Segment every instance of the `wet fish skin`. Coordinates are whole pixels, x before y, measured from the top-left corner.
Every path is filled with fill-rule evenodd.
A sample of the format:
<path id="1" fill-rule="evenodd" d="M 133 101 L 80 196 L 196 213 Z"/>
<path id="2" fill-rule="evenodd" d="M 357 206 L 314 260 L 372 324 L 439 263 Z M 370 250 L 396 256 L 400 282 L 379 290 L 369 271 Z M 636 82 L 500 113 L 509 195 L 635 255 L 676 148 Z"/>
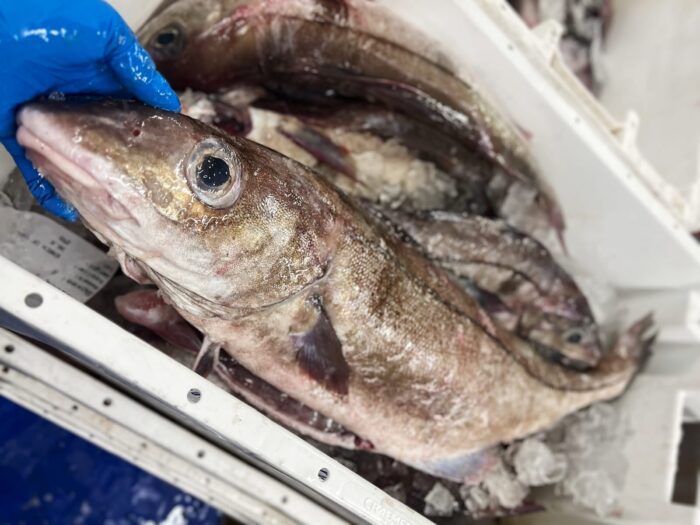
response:
<path id="1" fill-rule="evenodd" d="M 352 27 L 353 10 L 342 2 L 234 0 L 203 1 L 179 0 L 151 20 L 140 33 L 140 37 L 153 56 L 160 70 L 176 89 L 190 88 L 213 93 L 239 83 L 258 83 L 275 94 L 307 103 L 323 97 L 364 100 L 407 115 L 452 136 L 508 174 L 510 179 L 538 187 L 543 196 L 543 209 L 554 216 L 558 216 L 555 200 L 537 177 L 526 153 L 525 145 L 513 128 L 474 90 L 449 72 L 445 67 L 384 39 Z M 160 41 L 163 35 L 171 35 L 174 27 L 178 37 L 164 46 Z M 205 17 L 200 14 L 205 5 L 210 15 Z M 503 202 L 491 203 L 496 209 Z"/>
<path id="2" fill-rule="evenodd" d="M 254 374 L 374 445 L 374 450 L 428 471 L 431 465 L 482 464 L 464 457 L 545 428 L 566 414 L 595 401 L 619 395 L 637 371 L 645 331 L 641 329 L 605 355 L 594 371 L 573 372 L 546 360 L 525 344 L 500 344 L 509 334 L 500 334 L 483 310 L 440 269 L 382 228 L 335 189 L 303 166 L 242 138 L 230 137 L 190 118 L 127 102 L 94 103 L 80 106 L 47 102 L 27 106 L 20 111 L 18 139 L 34 162 L 65 197 L 74 204 L 91 229 L 126 253 L 151 279 L 182 316 Z M 295 337 L 319 327 L 319 300 L 341 347 L 341 355 L 349 370 L 346 395 L 313 377 L 300 365 Z M 213 207 L 211 196 L 187 179 L 202 163 L 204 154 L 224 159 L 236 183 L 226 187 L 221 206 Z"/>
<path id="3" fill-rule="evenodd" d="M 468 282 L 468 287 L 473 287 L 480 303 L 509 330 L 528 340 L 532 345 L 550 358 L 572 368 L 584 369 L 596 366 L 603 353 L 599 332 L 587 300 L 574 281 L 556 262 L 546 248 L 535 240 L 507 225 L 504 221 L 441 211 L 417 213 L 407 213 L 395 210 L 383 210 L 383 214 L 406 232 L 425 252 L 430 258 Z"/>
<path id="4" fill-rule="evenodd" d="M 372 444 L 356 436 L 334 421 L 305 406 L 247 371 L 228 354 L 224 351 L 213 365 L 213 372 L 233 394 L 243 399 L 277 421 L 309 437 L 314 438 L 326 444 L 351 449 L 372 450 Z M 144 288 L 116 297 L 115 302 L 119 313 L 129 322 L 147 328 L 159 336 L 165 341 L 193 355 L 199 354 L 202 341 L 196 330 L 171 306 L 167 304 L 156 289 Z M 196 361 L 192 369 L 198 368 Z"/>
<path id="5" fill-rule="evenodd" d="M 500 221 L 462 214 L 432 211 L 419 213 L 387 209 L 378 202 L 369 201 L 366 206 L 378 206 L 385 217 L 403 229 L 429 257 L 461 278 L 462 283 L 485 309 L 505 328 L 523 337 L 549 359 L 575 369 L 583 370 L 595 366 L 603 352 L 597 327 L 587 301 L 572 279 L 554 260 L 544 246 Z M 461 146 L 447 136 L 437 134 L 397 113 L 367 105 L 330 103 L 326 102 L 309 107 L 287 101 L 262 98 L 254 104 L 280 113 L 282 133 L 322 162 L 334 166 L 368 189 L 370 182 L 363 179 L 364 173 L 345 172 L 347 149 L 335 144 L 319 130 L 340 129 L 376 135 L 385 140 L 399 136 L 402 142 L 424 152 L 442 168 L 448 170 L 452 167 L 440 160 L 454 157 Z M 354 185 L 346 185 L 346 191 L 357 197 L 364 197 Z M 327 158 L 336 158 L 337 162 L 327 163 Z M 306 129 L 305 122 L 315 127 Z"/>
<path id="6" fill-rule="evenodd" d="M 168 342 L 184 349 L 192 351 L 197 351 L 201 345 L 201 338 L 194 328 L 186 322 L 174 308 L 164 302 L 155 289 L 141 289 L 119 296 L 115 298 L 115 306 L 120 315 L 128 321 L 146 327 Z"/>
<path id="7" fill-rule="evenodd" d="M 189 90 L 181 94 L 185 114 L 221 128 L 226 132 L 247 137 L 315 169 L 345 193 L 369 200 L 381 206 L 409 210 L 438 209 L 456 210 L 490 216 L 495 212 L 488 201 L 486 180 L 494 168 L 489 166 L 448 136 L 397 113 L 374 106 L 324 101 L 311 107 L 257 94 L 251 100 L 245 88 L 237 88 L 218 95 L 210 95 Z M 248 115 L 239 122 L 230 122 L 231 115 Z M 245 127 L 245 121 L 250 123 L 245 132 L 238 132 Z"/>

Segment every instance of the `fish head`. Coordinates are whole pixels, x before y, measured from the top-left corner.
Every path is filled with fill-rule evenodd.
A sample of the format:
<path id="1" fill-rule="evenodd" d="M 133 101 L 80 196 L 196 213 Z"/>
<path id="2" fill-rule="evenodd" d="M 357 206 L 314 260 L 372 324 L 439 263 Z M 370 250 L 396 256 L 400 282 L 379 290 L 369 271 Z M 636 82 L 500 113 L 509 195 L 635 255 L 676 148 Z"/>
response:
<path id="1" fill-rule="evenodd" d="M 204 91 L 210 91 L 232 80 L 241 79 L 248 74 L 255 72 L 258 66 L 255 33 L 251 28 L 251 15 L 256 5 L 266 3 L 247 0 L 179 0 L 172 3 L 147 22 L 138 33 L 139 39 L 155 61 L 159 70 L 177 91 L 188 87 Z"/>
<path id="2" fill-rule="evenodd" d="M 539 312 L 532 320 L 522 320 L 517 330 L 519 335 L 530 342 L 536 350 L 547 358 L 568 367 L 581 370 L 585 370 L 596 366 L 602 356 L 602 347 L 598 327 L 592 317 L 574 318 L 564 316 Z"/>
<path id="3" fill-rule="evenodd" d="M 232 311 L 249 311 L 282 301 L 324 276 L 328 262 L 331 233 L 334 227 L 333 198 L 327 195 L 327 188 L 313 173 L 287 158 L 247 140 L 230 137 L 192 118 L 125 101 L 93 101 L 85 103 L 39 102 L 23 107 L 18 116 L 18 139 L 30 159 L 64 197 L 74 205 L 90 229 L 117 252 L 127 274 L 139 268 L 167 294 L 175 305 L 199 315 L 223 315 Z"/>

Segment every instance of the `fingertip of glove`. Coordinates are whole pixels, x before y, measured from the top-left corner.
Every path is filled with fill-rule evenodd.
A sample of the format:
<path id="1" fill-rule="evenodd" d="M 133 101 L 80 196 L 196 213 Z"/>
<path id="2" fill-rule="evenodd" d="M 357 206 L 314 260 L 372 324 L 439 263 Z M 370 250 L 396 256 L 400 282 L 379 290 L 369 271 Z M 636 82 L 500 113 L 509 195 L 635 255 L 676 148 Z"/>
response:
<path id="1" fill-rule="evenodd" d="M 152 86 L 154 95 L 150 103 L 160 108 L 168 111 L 179 112 L 181 109 L 181 103 L 176 93 L 172 89 L 166 80 L 157 71 Z"/>
<path id="2" fill-rule="evenodd" d="M 167 98 L 161 106 L 165 110 L 176 112 L 181 112 L 181 102 L 177 96 L 173 91 L 172 96 L 167 97 Z"/>
<path id="3" fill-rule="evenodd" d="M 181 108 L 181 104 L 179 99 L 175 93 L 166 85 L 162 88 L 157 88 L 153 91 L 146 93 L 135 93 L 138 99 L 147 104 L 167 111 L 180 112 Z"/>
<path id="4" fill-rule="evenodd" d="M 70 204 L 62 199 L 58 194 L 53 186 L 45 179 L 32 167 L 30 174 L 23 170 L 24 177 L 31 192 L 39 204 L 47 211 L 55 216 L 70 222 L 76 222 L 79 217 L 77 210 Z"/>
<path id="5" fill-rule="evenodd" d="M 79 219 L 79 215 L 77 211 L 74 207 L 57 196 L 41 203 L 41 205 L 49 212 L 56 216 L 69 222 L 75 222 Z"/>

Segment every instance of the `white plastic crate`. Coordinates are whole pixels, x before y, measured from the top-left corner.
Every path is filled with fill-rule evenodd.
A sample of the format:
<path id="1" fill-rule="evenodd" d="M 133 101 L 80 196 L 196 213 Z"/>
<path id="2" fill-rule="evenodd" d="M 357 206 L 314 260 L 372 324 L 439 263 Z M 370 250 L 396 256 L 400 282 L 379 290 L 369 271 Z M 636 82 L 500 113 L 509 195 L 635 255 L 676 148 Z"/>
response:
<path id="1" fill-rule="evenodd" d="M 529 133 L 532 152 L 544 178 L 553 187 L 567 219 L 566 239 L 571 255 L 586 272 L 624 291 L 630 309 L 657 309 L 663 341 L 651 363 L 659 370 L 677 370 L 678 346 L 686 357 L 697 351 L 696 316 L 689 287 L 700 285 L 700 249 L 684 229 L 689 214 L 685 201 L 653 171 L 635 149 L 636 123 L 633 116 L 621 124 L 608 115 L 564 68 L 555 50 L 558 27 L 547 22 L 531 33 L 503 0 L 443 0 L 438 6 L 429 0 L 376 0 L 410 24 L 420 20 L 419 28 L 438 42 L 441 50 L 457 67 L 460 74 L 486 92 L 513 121 Z M 341 510 L 348 519 L 376 523 L 428 523 L 423 518 L 236 399 L 23 270 L 0 258 L 3 289 L 0 299 L 3 318 L 61 343 L 63 348 L 104 375 L 121 383 L 137 396 L 168 410 L 179 424 L 192 426 L 223 446 L 253 456 L 273 470 L 295 480 L 297 486 Z M 650 522 L 672 516 L 674 523 L 693 523 L 695 510 L 670 504 L 669 489 L 684 404 L 696 402 L 699 369 L 686 366 L 681 375 L 643 373 L 621 402 L 636 432 L 626 447 L 636 468 L 631 470 L 623 499 L 623 518 L 598 518 L 558 502 L 558 511 L 549 515 L 550 522 L 609 523 L 654 515 Z M 133 0 L 113 1 L 133 26 L 141 23 L 158 3 Z M 201 390 L 203 400 L 195 405 L 187 401 L 187 393 L 192 387 Z M 35 292 L 44 299 L 37 309 L 26 305 L 25 298 Z M 317 475 L 320 468 L 328 468 L 332 474 L 324 483 Z M 516 518 L 544 524 L 544 517 Z"/>
<path id="2" fill-rule="evenodd" d="M 682 192 L 692 207 L 694 228 L 700 227 L 700 102 L 697 91 L 700 81 L 700 70 L 697 66 L 696 52 L 700 44 L 700 34 L 697 30 L 700 20 L 700 4 L 694 0 L 677 0 L 662 2 L 655 0 L 613 0 L 614 23 L 610 27 L 606 40 L 603 68 L 607 72 L 606 81 L 600 94 L 601 103 L 615 112 L 624 112 L 633 107 L 640 117 L 639 147 L 664 177 Z M 649 38 L 647 28 L 653 28 L 653 38 Z"/>

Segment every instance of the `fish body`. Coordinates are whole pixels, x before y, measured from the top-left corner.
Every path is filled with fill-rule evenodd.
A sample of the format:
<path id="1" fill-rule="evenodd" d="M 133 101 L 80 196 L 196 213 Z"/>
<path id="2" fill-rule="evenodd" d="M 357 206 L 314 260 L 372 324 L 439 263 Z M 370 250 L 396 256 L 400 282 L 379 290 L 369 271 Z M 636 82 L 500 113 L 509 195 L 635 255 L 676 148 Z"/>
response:
<path id="1" fill-rule="evenodd" d="M 545 359 L 524 342 L 513 342 L 448 274 L 388 230 L 307 167 L 243 138 L 230 136 L 190 118 L 126 102 L 76 104 L 46 103 L 25 106 L 20 112 L 18 138 L 32 160 L 64 197 L 74 204 L 89 227 L 133 268 L 139 268 L 183 317 L 251 373 L 305 405 L 337 422 L 379 452 L 438 475 L 466 478 L 471 474 L 454 468 L 463 464 L 467 470 L 483 463 L 465 458 L 488 448 L 549 427 L 561 417 L 587 404 L 619 395 L 634 375 L 647 344 L 642 339 L 648 323 L 637 325 L 590 371 L 574 372 Z"/>
<path id="2" fill-rule="evenodd" d="M 446 165 L 451 164 L 450 172 L 469 181 L 477 209 L 500 211 L 508 192 L 491 186 L 492 178 L 505 178 L 506 185 L 523 184 L 536 188 L 541 197 L 542 209 L 562 229 L 560 213 L 553 197 L 538 177 L 528 157 L 526 145 L 514 128 L 472 87 L 453 75 L 446 64 L 423 56 L 372 31 L 362 10 L 342 1 L 301 0 L 292 2 L 261 0 L 179 0 L 161 12 L 145 25 L 139 36 L 162 72 L 176 89 L 190 88 L 214 94 L 242 83 L 261 86 L 274 96 L 297 103 L 322 107 L 337 100 L 370 104 L 401 115 L 399 122 L 384 121 L 381 125 L 402 126 L 408 138 L 420 136 L 423 144 L 429 127 L 436 136 L 448 137 L 444 141 L 430 140 L 454 145 L 445 156 L 445 148 L 425 148 Z M 463 169 L 465 157 L 473 163 L 475 157 L 492 168 Z M 376 21 L 377 27 L 389 27 L 390 21 Z"/>
<path id="3" fill-rule="evenodd" d="M 587 300 L 574 281 L 557 263 L 545 247 L 532 238 L 508 226 L 504 221 L 441 211 L 416 214 L 408 214 L 400 211 L 386 210 L 384 214 L 395 223 L 420 246 L 427 256 L 465 281 L 464 285 L 484 308 L 508 330 L 524 338 L 545 356 L 571 368 L 584 369 L 597 365 L 603 350 L 597 326 Z"/>
<path id="4" fill-rule="evenodd" d="M 431 141 L 437 136 L 421 129 L 397 113 L 359 105 L 330 108 L 305 108 L 278 101 L 272 106 L 283 113 L 251 106 L 243 107 L 251 116 L 248 137 L 314 168 L 347 194 L 359 199 L 364 207 L 371 208 L 407 236 L 433 261 L 460 278 L 462 286 L 471 292 L 483 308 L 506 329 L 523 337 L 544 355 L 572 368 L 583 369 L 596 365 L 603 352 L 598 329 L 585 296 L 543 245 L 500 220 L 454 212 L 436 211 L 431 208 L 464 210 L 463 188 L 445 185 L 444 173 L 451 168 L 440 160 L 451 157 L 443 153 L 458 146 L 448 140 Z M 185 98 L 191 107 L 202 96 L 189 92 Z M 393 143 L 396 137 L 414 147 L 410 150 Z M 371 163 L 364 161 L 368 149 L 372 151 Z"/>

